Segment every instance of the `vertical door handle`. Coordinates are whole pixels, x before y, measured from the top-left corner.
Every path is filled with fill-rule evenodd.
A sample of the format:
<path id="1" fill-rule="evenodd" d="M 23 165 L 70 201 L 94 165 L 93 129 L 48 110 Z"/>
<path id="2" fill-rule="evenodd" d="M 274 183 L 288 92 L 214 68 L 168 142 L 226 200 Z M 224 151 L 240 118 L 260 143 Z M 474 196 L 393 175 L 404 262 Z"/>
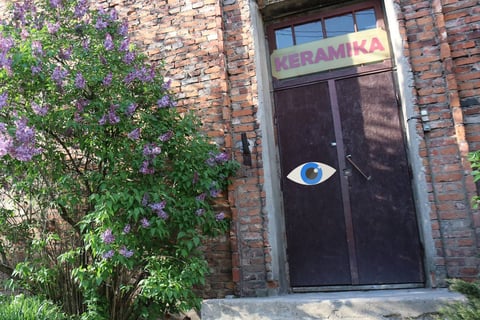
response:
<path id="1" fill-rule="evenodd" d="M 371 180 L 371 176 L 370 175 L 368 176 L 358 167 L 352 159 L 352 157 L 349 153 L 346 157 L 347 161 L 359 172 L 367 181 Z"/>

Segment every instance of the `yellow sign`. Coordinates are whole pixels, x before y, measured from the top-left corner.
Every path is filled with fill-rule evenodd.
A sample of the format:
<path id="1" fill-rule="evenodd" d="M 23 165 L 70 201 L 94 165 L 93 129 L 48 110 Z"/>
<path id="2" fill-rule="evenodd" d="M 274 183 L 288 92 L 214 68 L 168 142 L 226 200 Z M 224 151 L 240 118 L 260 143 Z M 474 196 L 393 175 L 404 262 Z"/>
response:
<path id="1" fill-rule="evenodd" d="M 334 69 L 344 67 L 385 60 L 390 57 L 387 33 L 381 29 L 370 29 L 367 30 L 336 37 L 321 40 L 277 50 L 272 53 L 271 57 L 272 73 L 274 78 L 282 79 Z"/>

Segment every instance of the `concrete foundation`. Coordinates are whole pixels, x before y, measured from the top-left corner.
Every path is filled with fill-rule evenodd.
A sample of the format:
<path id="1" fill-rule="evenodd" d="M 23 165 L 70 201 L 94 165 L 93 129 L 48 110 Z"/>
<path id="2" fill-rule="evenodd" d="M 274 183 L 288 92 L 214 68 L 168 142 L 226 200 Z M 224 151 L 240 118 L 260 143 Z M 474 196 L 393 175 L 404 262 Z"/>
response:
<path id="1" fill-rule="evenodd" d="M 446 289 L 410 289 L 404 290 L 355 291 L 351 292 L 317 293 L 294 294 L 274 297 L 254 298 L 240 298 L 205 300 L 202 305 L 201 320 L 238 320 L 242 319 L 255 320 L 275 320 L 342 319 L 389 319 L 393 320 L 406 319 L 417 319 L 428 320 L 432 319 L 442 306 L 448 303 L 466 300 L 462 295 L 450 292 Z"/>

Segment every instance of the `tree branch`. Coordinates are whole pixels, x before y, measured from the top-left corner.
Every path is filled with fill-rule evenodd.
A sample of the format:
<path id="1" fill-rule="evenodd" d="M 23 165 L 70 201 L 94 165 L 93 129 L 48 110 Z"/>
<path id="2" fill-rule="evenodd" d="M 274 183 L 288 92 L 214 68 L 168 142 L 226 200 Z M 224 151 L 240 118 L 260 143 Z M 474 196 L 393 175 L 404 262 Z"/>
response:
<path id="1" fill-rule="evenodd" d="M 12 276 L 14 270 L 15 269 L 3 263 L 0 263 L 0 272 L 1 272 L 8 275 L 9 277 L 13 277 Z"/>

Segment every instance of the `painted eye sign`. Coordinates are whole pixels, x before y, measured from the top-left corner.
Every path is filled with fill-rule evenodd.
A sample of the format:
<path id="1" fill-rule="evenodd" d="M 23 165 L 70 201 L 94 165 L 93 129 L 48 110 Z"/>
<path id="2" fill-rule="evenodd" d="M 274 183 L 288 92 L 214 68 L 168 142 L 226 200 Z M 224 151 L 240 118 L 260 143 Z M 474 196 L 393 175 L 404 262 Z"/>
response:
<path id="1" fill-rule="evenodd" d="M 315 162 L 308 162 L 298 166 L 291 171 L 287 176 L 287 178 L 296 183 L 304 185 L 315 185 L 321 183 L 325 181 L 333 175 L 336 171 L 335 169 L 323 163 Z"/>

